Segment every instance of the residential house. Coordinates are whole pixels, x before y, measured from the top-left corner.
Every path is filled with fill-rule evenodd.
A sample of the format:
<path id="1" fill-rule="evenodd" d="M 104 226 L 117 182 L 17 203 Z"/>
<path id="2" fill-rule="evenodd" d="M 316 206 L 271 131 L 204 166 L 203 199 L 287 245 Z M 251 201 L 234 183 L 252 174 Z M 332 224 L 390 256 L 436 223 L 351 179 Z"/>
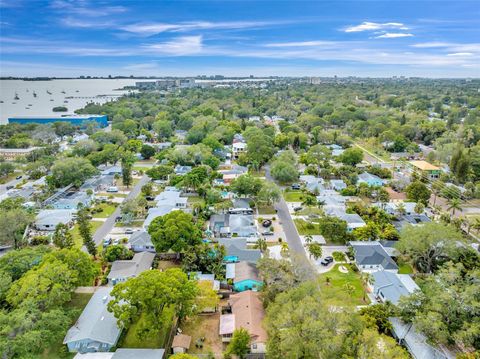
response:
<path id="1" fill-rule="evenodd" d="M 177 175 L 184 175 L 188 173 L 192 170 L 192 166 L 186 166 L 176 165 L 176 167 L 174 169 L 174 173 Z"/>
<path id="2" fill-rule="evenodd" d="M 110 175 L 112 176 L 117 175 L 121 175 L 122 173 L 122 167 L 118 165 L 114 165 L 110 166 L 103 165 L 98 167 L 101 171 L 101 175 Z"/>
<path id="3" fill-rule="evenodd" d="M 155 253 L 155 248 L 151 240 L 151 237 L 149 233 L 143 230 L 139 231 L 135 231 L 130 237 L 128 242 L 130 245 L 131 250 L 135 252 L 150 252 Z"/>
<path id="4" fill-rule="evenodd" d="M 260 280 L 258 270 L 255 264 L 250 262 L 242 261 L 233 264 L 234 271 L 233 278 L 233 285 L 235 291 L 240 292 L 247 290 L 259 290 L 264 283 Z M 229 267 L 232 268 L 232 266 Z"/>
<path id="5" fill-rule="evenodd" d="M 419 161 L 410 161 L 410 165 L 411 165 L 414 172 L 415 172 L 422 178 L 430 180 L 438 179 L 439 178 L 442 171 L 439 167 L 433 165 L 426 161 L 421 160 Z"/>
<path id="6" fill-rule="evenodd" d="M 181 334 L 176 334 L 174 338 L 172 344 L 172 349 L 174 354 L 178 354 L 185 353 L 187 352 L 191 344 L 191 337 L 187 335 Z"/>
<path id="7" fill-rule="evenodd" d="M 360 216 L 356 213 L 343 213 L 337 216 L 337 217 L 347 222 L 347 231 L 351 233 L 354 229 L 362 227 L 366 225 L 366 224 Z"/>
<path id="8" fill-rule="evenodd" d="M 346 188 L 348 188 L 347 187 L 346 183 L 342 180 L 336 179 L 332 179 L 331 181 L 330 179 L 330 184 L 331 188 L 337 191 L 340 191 Z"/>
<path id="9" fill-rule="evenodd" d="M 252 263 L 256 263 L 261 257 L 261 251 L 258 249 L 251 249 L 247 248 L 247 238 L 218 238 L 218 244 L 225 246 L 226 253 L 224 261 L 228 263 L 232 263 L 242 261 L 244 261 Z"/>
<path id="10" fill-rule="evenodd" d="M 371 285 L 374 294 L 377 299 L 382 302 L 386 302 L 388 301 L 396 305 L 398 304 L 401 297 L 405 297 L 420 289 L 418 286 L 408 274 L 400 274 L 382 270 L 371 273 L 373 280 L 373 285 Z"/>
<path id="11" fill-rule="evenodd" d="M 68 209 L 75 210 L 81 207 L 89 207 L 92 202 L 93 197 L 89 195 L 85 192 L 81 191 L 79 192 L 69 193 L 64 197 L 60 198 L 53 203 L 52 206 L 55 209 Z"/>
<path id="12" fill-rule="evenodd" d="M 80 190 L 85 192 L 88 190 L 90 190 L 94 192 L 106 191 L 109 187 L 113 186 L 115 181 L 114 176 L 115 175 L 109 174 L 105 175 L 96 176 L 88 179 L 87 179 L 84 183 L 80 188 Z"/>
<path id="13" fill-rule="evenodd" d="M 267 334 L 262 324 L 265 314 L 259 292 L 249 291 L 235 294 L 230 297 L 229 302 L 231 310 L 231 314 L 225 314 L 220 316 L 220 326 L 219 333 L 223 342 L 230 342 L 235 330 L 242 328 L 248 331 L 250 335 L 250 353 L 266 353 L 266 348 Z"/>
<path id="14" fill-rule="evenodd" d="M 382 270 L 394 272 L 398 272 L 398 266 L 388 254 L 380 242 L 376 241 L 367 242 L 361 241 L 352 241 L 348 244 L 353 248 L 355 259 L 355 263 L 360 271 L 370 273 L 376 271 Z"/>
<path id="15" fill-rule="evenodd" d="M 99 352 L 89 353 L 78 353 L 73 359 L 135 359 L 139 358 L 146 359 L 163 359 L 165 355 L 165 349 L 142 349 L 124 348 L 120 348 L 113 352 L 105 352 L 97 353 Z"/>
<path id="16" fill-rule="evenodd" d="M 300 180 L 303 184 L 304 182 L 305 187 L 309 192 L 314 193 L 319 193 L 325 191 L 324 181 L 323 178 L 316 177 L 312 175 L 302 175 L 301 177 L 300 175 Z"/>
<path id="17" fill-rule="evenodd" d="M 362 172 L 364 173 L 359 174 L 357 184 L 364 183 L 365 183 L 369 186 L 376 186 L 374 187 L 382 186 L 384 185 L 384 181 L 379 177 L 375 175 L 371 174 L 367 172 Z"/>
<path id="18" fill-rule="evenodd" d="M 241 214 L 229 214 L 229 222 L 230 232 L 233 237 L 252 237 L 256 238 L 258 234 L 257 232 L 257 228 L 255 224 L 255 220 L 253 215 Z"/>
<path id="19" fill-rule="evenodd" d="M 26 156 L 35 150 L 39 148 L 40 147 L 32 147 L 28 148 L 0 148 L 0 157 L 1 157 L 7 161 L 13 161 L 21 157 L 25 157 Z"/>
<path id="20" fill-rule="evenodd" d="M 45 210 L 40 210 L 36 217 L 34 224 L 35 228 L 40 231 L 54 231 L 57 225 L 60 223 L 70 226 L 73 224 L 75 210 L 65 209 L 43 209 Z"/>
<path id="21" fill-rule="evenodd" d="M 112 298 L 110 294 L 112 287 L 99 287 L 93 295 L 77 321 L 68 331 L 62 343 L 67 345 L 69 352 L 78 352 L 82 353 L 89 352 L 107 352 L 116 345 L 122 330 L 118 327 L 117 320 L 112 313 L 107 310 L 107 305 Z"/>
<path id="22" fill-rule="evenodd" d="M 172 142 L 158 142 L 160 143 L 155 143 L 149 144 L 153 147 L 158 151 L 161 151 L 169 148 L 172 147 Z"/>
<path id="23" fill-rule="evenodd" d="M 429 344 L 428 340 L 424 334 L 418 331 L 413 323 L 405 323 L 400 318 L 392 317 L 388 319 L 392 325 L 391 331 L 394 338 L 402 345 L 406 348 L 414 359 L 453 359 L 457 356 L 453 353 L 447 352 L 444 347 L 435 347 Z"/>
<path id="24" fill-rule="evenodd" d="M 148 215 L 143 224 L 143 229 L 147 230 L 150 224 L 155 218 L 166 215 L 174 210 L 179 210 L 177 209 L 171 205 L 161 205 L 163 206 L 159 206 L 152 208 L 151 207 L 148 211 Z"/>
<path id="25" fill-rule="evenodd" d="M 113 262 L 109 273 L 107 277 L 109 284 L 114 285 L 120 282 L 123 282 L 131 278 L 137 277 L 141 273 L 147 270 L 151 269 L 155 255 L 154 253 L 148 252 L 141 252 L 135 254 L 131 260 L 118 260 Z"/>
<path id="26" fill-rule="evenodd" d="M 343 147 L 336 144 L 333 144 L 325 146 L 331 149 L 331 151 L 332 157 L 337 157 L 343 154 L 344 151 Z"/>
<path id="27" fill-rule="evenodd" d="M 240 142 L 242 141 L 235 142 L 235 139 L 232 145 L 232 156 L 234 159 L 238 159 L 240 155 L 247 152 L 247 146 L 246 142 Z"/>
<path id="28" fill-rule="evenodd" d="M 413 214 L 409 215 L 404 215 L 399 218 L 399 219 L 392 221 L 392 223 L 398 231 L 402 230 L 405 226 L 410 225 L 422 225 L 420 224 L 431 222 L 431 219 L 425 214 Z"/>
<path id="29" fill-rule="evenodd" d="M 387 203 L 376 203 L 375 206 L 382 208 L 384 211 L 391 215 L 395 216 L 406 215 L 410 215 L 417 214 L 415 210 L 416 205 L 418 204 L 415 202 L 395 201 L 391 201 Z M 399 208 L 402 208 L 403 206 L 404 213 L 400 213 Z"/>
<path id="30" fill-rule="evenodd" d="M 155 201 L 157 204 L 157 206 L 167 205 L 171 205 L 173 207 L 177 209 L 183 209 L 187 208 L 187 206 L 188 198 L 184 197 L 181 197 L 181 191 L 177 190 L 166 190 L 161 193 L 155 197 Z"/>

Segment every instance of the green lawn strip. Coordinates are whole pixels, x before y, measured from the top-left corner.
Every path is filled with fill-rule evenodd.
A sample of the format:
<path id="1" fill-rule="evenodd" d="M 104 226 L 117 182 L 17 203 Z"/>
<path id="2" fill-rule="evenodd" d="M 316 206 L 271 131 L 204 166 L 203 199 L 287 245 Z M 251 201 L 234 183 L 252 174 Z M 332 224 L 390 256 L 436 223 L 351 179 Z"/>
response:
<path id="1" fill-rule="evenodd" d="M 142 227 L 144 222 L 144 220 L 136 220 L 128 224 L 121 222 L 117 222 L 115 225 L 115 227 L 124 227 L 128 228 L 133 227 Z"/>
<path id="2" fill-rule="evenodd" d="M 413 269 L 411 265 L 407 263 L 402 263 L 404 264 L 399 264 L 399 267 L 398 274 L 413 274 Z"/>
<path id="3" fill-rule="evenodd" d="M 202 197 L 198 196 L 189 196 L 188 198 L 187 196 L 187 201 L 189 204 L 196 203 L 204 203 L 204 199 Z"/>
<path id="4" fill-rule="evenodd" d="M 313 223 L 309 223 L 301 219 L 294 219 L 294 222 L 300 235 L 320 235 L 320 230 L 318 224 Z M 314 227 L 312 228 L 308 228 L 312 226 Z"/>
<path id="5" fill-rule="evenodd" d="M 142 314 L 137 322 L 132 324 L 128 329 L 122 341 L 118 346 L 124 348 L 148 348 L 152 349 L 157 348 L 164 348 L 172 327 L 174 316 L 174 308 L 171 306 L 164 309 L 160 320 L 161 326 L 160 330 L 152 334 L 146 335 L 141 338 L 137 337 L 137 331 L 140 327 L 140 325 L 145 319 Z"/>
<path id="6" fill-rule="evenodd" d="M 85 307 L 89 301 L 93 294 L 94 293 L 73 293 L 71 301 L 64 306 L 68 310 L 72 310 L 72 319 L 70 324 L 73 325 L 80 315 L 82 311 Z M 63 335 L 60 339 L 49 348 L 42 353 L 35 356 L 32 358 L 39 359 L 58 359 L 73 358 L 76 353 L 70 353 L 62 354 L 63 341 L 64 337 Z"/>
<path id="7" fill-rule="evenodd" d="M 267 215 L 276 214 L 275 208 L 272 206 L 258 206 L 258 213 L 261 215 Z"/>
<path id="8" fill-rule="evenodd" d="M 76 247 L 81 248 L 83 245 L 83 240 L 80 235 L 78 223 L 74 225 L 74 226 L 71 230 L 72 235 L 75 242 Z M 92 236 L 96 231 L 104 222 L 100 221 L 90 221 Z"/>
<path id="9" fill-rule="evenodd" d="M 116 209 L 116 205 L 107 203 L 101 203 L 97 205 L 93 208 L 99 209 L 98 208 L 102 209 L 102 212 L 100 212 L 92 214 L 93 218 L 107 218 L 111 216 L 115 210 Z"/>
<path id="10" fill-rule="evenodd" d="M 334 268 L 327 272 L 319 275 L 319 279 L 322 290 L 322 300 L 324 300 L 326 304 L 330 305 L 347 307 L 351 307 L 368 304 L 369 300 L 366 295 L 366 302 L 363 301 L 364 291 L 359 273 L 353 271 L 348 263 L 344 266 L 348 268 L 348 273 L 341 273 L 338 269 L 341 264 L 337 264 Z M 350 295 L 345 289 L 345 284 L 350 283 L 355 289 Z M 327 285 L 326 277 L 330 278 L 330 282 Z"/>
<path id="11" fill-rule="evenodd" d="M 286 202 L 302 202 L 305 196 L 305 195 L 303 192 L 299 191 L 285 191 L 283 195 Z"/>

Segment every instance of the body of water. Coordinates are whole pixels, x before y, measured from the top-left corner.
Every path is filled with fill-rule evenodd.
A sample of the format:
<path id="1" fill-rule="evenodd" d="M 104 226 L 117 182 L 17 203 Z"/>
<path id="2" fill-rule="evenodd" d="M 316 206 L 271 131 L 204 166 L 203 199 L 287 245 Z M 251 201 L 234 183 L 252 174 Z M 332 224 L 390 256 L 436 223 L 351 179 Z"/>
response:
<path id="1" fill-rule="evenodd" d="M 51 116 L 59 116 L 69 114 L 74 114 L 75 110 L 82 108 L 89 102 L 102 103 L 115 100 L 129 91 L 117 90 L 126 86 L 134 86 L 137 79 L 68 79 L 66 80 L 36 81 L 10 80 L 0 80 L 0 124 L 6 124 L 9 117 L 28 117 Z M 67 108 L 68 112 L 53 112 L 52 109 L 58 106 L 63 106 Z M 18 99 L 14 99 L 17 95 Z"/>

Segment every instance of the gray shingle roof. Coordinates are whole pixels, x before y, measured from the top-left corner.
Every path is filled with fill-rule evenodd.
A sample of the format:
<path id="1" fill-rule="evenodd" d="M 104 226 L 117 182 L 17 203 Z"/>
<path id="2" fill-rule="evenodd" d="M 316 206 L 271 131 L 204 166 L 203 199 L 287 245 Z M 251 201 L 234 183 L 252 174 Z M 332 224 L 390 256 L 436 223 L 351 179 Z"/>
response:
<path id="1" fill-rule="evenodd" d="M 355 252 L 355 260 L 358 265 L 380 265 L 386 270 L 393 270 L 398 269 L 397 264 L 393 260 L 387 253 L 383 247 L 379 242 L 350 242 L 350 244 L 353 248 Z"/>
<path id="2" fill-rule="evenodd" d="M 136 277 L 141 273 L 145 271 L 150 269 L 154 259 L 155 255 L 154 253 L 146 252 L 141 252 L 135 254 L 131 260 L 118 260 L 113 263 L 109 274 L 107 279 L 114 279 Z"/>
<path id="3" fill-rule="evenodd" d="M 237 283 L 241 281 L 251 279 L 251 280 L 260 281 L 258 270 L 255 264 L 244 261 L 240 261 L 242 262 L 235 263 L 235 276 L 234 283 Z"/>
<path id="4" fill-rule="evenodd" d="M 150 234 L 148 232 L 144 231 L 135 231 L 131 236 L 129 240 L 130 245 L 141 246 L 146 246 L 153 245 Z"/>
<path id="5" fill-rule="evenodd" d="M 252 263 L 256 263 L 261 257 L 261 251 L 257 249 L 242 249 L 238 248 L 235 244 L 233 244 L 225 246 L 226 250 L 226 255 L 229 256 L 235 256 L 237 257 L 239 261 L 244 261 Z"/>
<path id="6" fill-rule="evenodd" d="M 68 331 L 63 342 L 64 344 L 81 340 L 88 339 L 108 344 L 115 345 L 120 334 L 120 330 L 117 325 L 117 321 L 113 314 L 107 311 L 107 304 L 113 298 L 109 295 L 113 287 L 99 287 L 90 300 L 77 321 Z"/>
<path id="7" fill-rule="evenodd" d="M 399 301 L 402 296 L 407 296 L 414 292 L 415 290 L 419 290 L 419 288 L 409 275 L 403 274 L 399 274 L 386 271 L 378 271 L 371 273 L 374 280 L 374 294 L 378 296 L 380 295 L 380 291 L 383 295 L 382 297 L 385 301 L 387 300 L 396 305 L 397 305 Z"/>
<path id="8" fill-rule="evenodd" d="M 164 349 L 138 349 L 120 348 L 113 354 L 112 359 L 161 359 L 164 357 L 165 351 Z"/>

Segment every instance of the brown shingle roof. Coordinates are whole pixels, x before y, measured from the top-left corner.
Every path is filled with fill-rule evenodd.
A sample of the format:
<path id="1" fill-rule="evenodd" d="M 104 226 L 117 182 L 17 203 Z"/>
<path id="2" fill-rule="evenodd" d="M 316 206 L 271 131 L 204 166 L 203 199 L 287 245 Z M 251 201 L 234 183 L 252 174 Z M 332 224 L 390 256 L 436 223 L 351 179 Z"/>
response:
<path id="1" fill-rule="evenodd" d="M 232 312 L 235 316 L 235 329 L 244 328 L 251 334 L 252 342 L 265 343 L 267 339 L 267 334 L 262 325 L 265 314 L 259 293 L 249 290 L 231 296 L 229 302 L 232 308 Z"/>
<path id="2" fill-rule="evenodd" d="M 439 170 L 440 168 L 429 163 L 429 162 L 421 160 L 417 161 L 412 161 L 410 162 L 414 167 L 419 168 L 419 169 L 424 171 L 433 170 Z"/>

